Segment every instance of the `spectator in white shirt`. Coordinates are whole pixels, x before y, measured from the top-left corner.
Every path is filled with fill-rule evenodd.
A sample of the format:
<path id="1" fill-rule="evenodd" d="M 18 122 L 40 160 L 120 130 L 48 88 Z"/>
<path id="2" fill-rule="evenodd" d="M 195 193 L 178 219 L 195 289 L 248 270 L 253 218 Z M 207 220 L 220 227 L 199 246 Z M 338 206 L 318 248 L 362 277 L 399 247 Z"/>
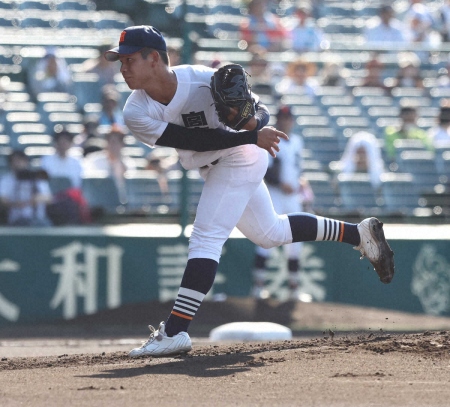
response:
<path id="1" fill-rule="evenodd" d="M 54 49 L 48 49 L 44 57 L 38 61 L 31 71 L 29 77 L 29 86 L 34 97 L 36 97 L 43 92 L 70 92 L 72 89 L 71 71 L 67 63 L 64 58 L 57 57 Z"/>
<path id="2" fill-rule="evenodd" d="M 136 169 L 135 161 L 130 157 L 123 154 L 125 133 L 118 126 L 113 126 L 110 131 L 105 135 L 107 143 L 105 150 L 93 152 L 86 156 L 84 160 L 83 167 L 85 176 L 94 176 L 98 174 L 111 177 L 114 179 L 122 202 L 126 202 L 125 171 Z"/>
<path id="3" fill-rule="evenodd" d="M 379 15 L 372 20 L 368 21 L 366 30 L 364 32 L 366 43 L 373 46 L 379 45 L 385 47 L 391 45 L 393 46 L 407 43 L 408 39 L 406 29 L 403 23 L 395 17 L 395 13 L 392 7 L 387 5 L 380 8 Z"/>
<path id="4" fill-rule="evenodd" d="M 382 152 L 377 138 L 371 133 L 364 131 L 360 131 L 351 136 L 348 141 L 340 161 L 331 163 L 330 166 L 338 173 L 366 173 L 370 175 L 371 183 L 374 190 L 379 190 L 381 183 L 380 175 L 385 172 L 385 165 L 382 156 Z"/>
<path id="5" fill-rule="evenodd" d="M 446 0 L 444 4 L 440 7 L 438 12 L 439 22 L 439 29 L 441 36 L 442 41 L 446 42 L 450 41 L 450 0 Z"/>
<path id="6" fill-rule="evenodd" d="M 322 31 L 316 24 L 315 20 L 311 17 L 312 9 L 311 5 L 308 3 L 301 3 L 297 6 L 296 13 L 296 23 L 294 27 L 289 30 L 290 39 L 292 42 L 292 49 L 297 52 L 321 51 L 321 44 L 324 39 L 324 36 Z"/>
<path id="7" fill-rule="evenodd" d="M 54 133 L 54 140 L 55 154 L 44 156 L 41 161 L 41 166 L 47 173 L 51 177 L 66 177 L 70 179 L 72 187 L 77 188 L 81 188 L 82 170 L 82 166 L 79 158 L 74 155 L 70 155 L 70 151 L 73 146 L 73 135 L 64 129 L 63 131 Z"/>

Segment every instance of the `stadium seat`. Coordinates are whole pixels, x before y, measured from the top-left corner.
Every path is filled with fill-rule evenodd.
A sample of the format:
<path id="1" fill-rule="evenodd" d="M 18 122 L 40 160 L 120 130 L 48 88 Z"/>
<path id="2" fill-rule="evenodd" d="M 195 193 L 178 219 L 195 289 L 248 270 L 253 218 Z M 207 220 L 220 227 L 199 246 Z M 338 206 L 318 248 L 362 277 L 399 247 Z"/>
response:
<path id="1" fill-rule="evenodd" d="M 73 93 L 77 98 L 77 102 L 80 107 L 84 106 L 87 103 L 101 103 L 101 87 L 98 74 L 94 73 L 74 73 L 72 77 L 73 83 Z"/>
<path id="2" fill-rule="evenodd" d="M 22 149 L 33 146 L 51 146 L 53 141 L 52 136 L 45 134 L 39 133 L 37 134 L 27 134 L 21 135 L 17 137 L 17 142 L 16 146 L 18 146 Z"/>
<path id="3" fill-rule="evenodd" d="M 394 144 L 396 159 L 397 162 L 401 160 L 401 154 L 405 151 L 426 151 L 426 147 L 422 140 L 416 139 L 396 139 L 395 141 L 394 139 Z"/>
<path id="4" fill-rule="evenodd" d="M 52 28 L 50 20 L 37 17 L 28 17 L 18 21 L 21 28 Z"/>
<path id="5" fill-rule="evenodd" d="M 342 86 L 320 86 L 315 88 L 315 95 L 320 97 L 333 96 L 347 96 L 351 97 L 351 95 L 349 95 L 348 96 L 346 87 Z"/>
<path id="6" fill-rule="evenodd" d="M 367 109 L 367 114 L 372 123 L 376 123 L 380 118 L 384 118 L 388 120 L 398 120 L 400 110 L 399 106 L 390 105 L 386 106 L 372 106 Z"/>
<path id="7" fill-rule="evenodd" d="M 315 212 L 320 215 L 328 215 L 340 213 L 340 199 L 332 183 L 330 173 L 317 171 L 311 172 L 304 171 L 303 175 L 308 181 L 314 193 L 315 198 L 314 199 L 313 208 Z"/>
<path id="8" fill-rule="evenodd" d="M 29 93 L 22 90 L 20 91 L 16 91 L 13 89 L 11 89 L 11 84 L 10 82 L 7 86 L 6 91 L 8 92 L 6 95 L 6 101 L 11 102 L 20 103 L 25 102 L 29 102 L 30 100 L 30 95 Z"/>
<path id="9" fill-rule="evenodd" d="M 297 117 L 296 121 L 295 126 L 298 129 L 310 128 L 313 127 L 318 128 L 329 127 L 330 121 L 328 117 L 324 116 L 313 115 L 309 116 L 304 116 L 302 115 Z"/>
<path id="10" fill-rule="evenodd" d="M 309 159 L 303 159 L 302 161 L 301 168 L 302 166 L 302 171 L 311 172 L 317 171 L 319 172 L 324 170 L 324 166 L 319 160 Z"/>
<path id="11" fill-rule="evenodd" d="M 419 195 L 414 187 L 414 179 L 412 174 L 406 173 L 396 173 L 388 172 L 381 175 L 382 189 L 381 187 L 384 203 L 384 210 L 387 215 L 394 215 L 409 216 L 413 215 L 414 211 L 418 206 Z"/>
<path id="12" fill-rule="evenodd" d="M 81 113 L 71 112 L 52 112 L 48 114 L 48 125 L 49 131 L 55 131 L 55 126 L 60 125 L 64 126 L 66 129 L 72 125 L 76 125 L 76 131 L 70 131 L 73 133 L 77 133 L 83 126 L 83 116 Z"/>
<path id="13" fill-rule="evenodd" d="M 50 11 L 53 7 L 55 3 L 45 2 L 47 1 L 30 0 L 26 0 L 28 1 L 20 1 L 16 3 L 16 7 L 20 10 L 37 10 Z"/>
<path id="14" fill-rule="evenodd" d="M 361 86 L 357 86 L 352 89 L 352 94 L 356 97 L 360 98 L 369 97 L 367 98 L 374 97 L 374 98 L 381 97 L 381 98 L 385 97 L 385 91 L 383 88 L 377 87 Z M 362 73 L 365 74 L 365 72 Z"/>
<path id="15" fill-rule="evenodd" d="M 429 151 L 414 150 L 416 151 L 404 151 L 399 156 L 398 164 L 400 172 L 409 173 L 413 175 L 414 187 L 417 193 L 427 192 L 428 191 L 433 190 L 434 186 L 439 183 L 439 178 L 436 167 L 434 152 Z"/>
<path id="16" fill-rule="evenodd" d="M 50 189 L 53 195 L 55 195 L 72 187 L 72 182 L 70 178 L 61 176 L 62 177 L 50 176 L 48 179 Z"/>
<path id="17" fill-rule="evenodd" d="M 87 29 L 92 28 L 94 27 L 94 23 L 92 21 L 83 19 L 73 18 L 65 18 L 58 21 L 57 22 L 57 27 L 60 29 L 74 28 L 81 29 Z"/>
<path id="18" fill-rule="evenodd" d="M 82 178 L 82 190 L 89 207 L 94 211 L 100 211 L 105 214 L 113 215 L 123 213 L 126 202 L 121 202 L 116 184 L 113 178 L 99 175 L 98 176 L 86 177 Z"/>
<path id="19" fill-rule="evenodd" d="M 128 202 L 127 203 L 127 213 L 146 214 L 167 214 L 175 212 L 177 208 L 174 208 L 173 199 L 169 191 L 165 192 L 162 190 L 158 180 L 159 175 L 156 171 L 148 170 L 142 170 L 138 171 L 128 171 L 125 176 Z"/>
<path id="20" fill-rule="evenodd" d="M 340 159 L 342 151 L 338 138 L 334 136 L 316 135 L 310 136 L 303 134 L 304 145 L 307 149 L 311 150 L 313 158 L 320 162 L 326 167 L 331 161 L 336 161 Z"/>
<path id="21" fill-rule="evenodd" d="M 42 123 L 26 122 L 20 122 L 12 125 L 12 129 L 11 133 L 12 137 L 18 137 L 19 135 L 28 134 L 40 134 L 38 133 L 45 134 L 47 131 L 47 127 L 46 125 Z"/>
<path id="22" fill-rule="evenodd" d="M 391 97 L 382 95 L 366 95 L 362 97 L 359 100 L 360 105 L 365 107 L 368 108 L 376 106 L 383 107 L 392 107 L 394 103 Z"/>
<path id="23" fill-rule="evenodd" d="M 122 30 L 129 26 L 130 26 L 131 21 L 127 18 L 122 18 L 101 18 L 97 21 L 94 24 L 95 29 L 101 29 L 99 30 L 108 29 L 113 29 Z"/>
<path id="24" fill-rule="evenodd" d="M 283 95 L 281 98 L 281 103 L 285 105 L 298 106 L 309 106 L 313 105 L 315 102 L 315 98 L 309 95 L 295 95 L 291 94 L 289 95 Z"/>
<path id="25" fill-rule="evenodd" d="M 318 116 L 323 115 L 323 111 L 320 106 L 314 105 L 307 105 L 303 106 L 295 105 L 291 105 L 291 109 L 292 113 L 295 117 L 304 116 Z"/>
<path id="26" fill-rule="evenodd" d="M 10 10 L 14 7 L 12 6 L 16 6 L 16 4 L 14 2 L 10 1 L 2 1 L 4 0 L 0 1 L 0 9 L 3 10 Z"/>
<path id="27" fill-rule="evenodd" d="M 84 11 L 91 10 L 95 9 L 95 2 L 89 1 L 83 1 L 61 0 L 56 2 L 56 6 L 57 10 L 69 10 Z"/>
<path id="28" fill-rule="evenodd" d="M 320 103 L 326 108 L 335 106 L 353 106 L 354 104 L 354 97 L 351 95 L 325 95 L 320 98 Z"/>
<path id="29" fill-rule="evenodd" d="M 19 21 L 10 18 L 0 17 L 0 27 L 16 27 L 19 23 Z"/>
<path id="30" fill-rule="evenodd" d="M 31 124 L 40 123 L 41 119 L 41 115 L 36 112 L 10 112 L 5 115 L 5 119 L 4 123 L 5 127 L 5 131 L 8 133 L 14 131 L 14 125 L 18 123 L 27 123 Z"/>
<path id="31" fill-rule="evenodd" d="M 338 183 L 338 187 L 342 203 L 342 207 L 351 212 L 353 211 L 364 217 L 369 214 L 376 215 L 380 212 L 381 203 L 377 194 L 371 183 L 370 174 L 364 173 L 342 173 L 337 176 Z"/>
<path id="32" fill-rule="evenodd" d="M 436 168 L 437 172 L 440 177 L 440 182 L 444 183 L 448 183 L 450 180 L 450 146 L 446 147 L 435 147 L 435 158 Z"/>
<path id="33" fill-rule="evenodd" d="M 362 113 L 362 111 L 360 107 L 359 106 L 355 106 L 351 105 L 353 106 L 332 106 L 327 109 L 327 112 L 329 116 L 335 120 L 340 117 L 361 117 Z"/>
<path id="34" fill-rule="evenodd" d="M 417 98 L 424 97 L 425 95 L 425 89 L 422 88 L 412 87 L 399 86 L 392 89 L 391 92 L 392 97 L 393 97 L 397 99 L 408 97 L 406 98 Z"/>

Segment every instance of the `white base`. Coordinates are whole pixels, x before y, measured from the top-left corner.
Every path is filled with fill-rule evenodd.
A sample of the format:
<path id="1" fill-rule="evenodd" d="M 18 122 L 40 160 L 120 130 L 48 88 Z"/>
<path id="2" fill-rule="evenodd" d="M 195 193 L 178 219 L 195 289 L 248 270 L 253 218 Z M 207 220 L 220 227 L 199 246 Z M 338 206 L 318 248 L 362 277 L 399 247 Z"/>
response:
<path id="1" fill-rule="evenodd" d="M 235 322 L 233 323 L 225 324 L 211 330 L 209 337 L 210 341 L 255 341 L 288 340 L 292 339 L 292 331 L 288 328 L 279 324 L 267 322 Z"/>

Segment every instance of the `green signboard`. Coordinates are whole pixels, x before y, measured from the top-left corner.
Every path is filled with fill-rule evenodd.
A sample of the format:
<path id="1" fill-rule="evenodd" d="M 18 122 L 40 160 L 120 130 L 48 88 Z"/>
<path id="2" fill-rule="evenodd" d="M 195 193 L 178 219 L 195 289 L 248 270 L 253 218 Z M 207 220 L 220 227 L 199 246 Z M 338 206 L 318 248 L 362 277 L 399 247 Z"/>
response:
<path id="1" fill-rule="evenodd" d="M 182 228 L 173 225 L 130 225 L 126 226 L 36 229 L 24 228 L 5 228 L 0 230 L 0 324 L 35 322 L 59 318 L 70 319 L 80 315 L 91 314 L 103 309 L 120 307 L 121 305 L 158 299 L 164 301 L 175 299 L 187 259 L 188 238 L 180 233 Z M 351 246 L 334 242 L 320 242 L 304 243 L 302 248 L 300 283 L 302 291 L 314 301 L 336 302 L 435 315 L 450 315 L 450 258 L 449 241 L 445 239 L 447 229 L 417 226 L 413 228 L 391 227 L 386 230 L 394 237 L 389 239 L 395 253 L 396 275 L 390 285 L 381 284 L 367 259 L 359 260 L 359 254 Z M 209 299 L 219 295 L 236 296 L 248 296 L 251 290 L 254 244 L 240 236 L 228 239 L 224 248 L 216 280 Z M 287 295 L 287 271 L 283 248 L 272 249 L 267 278 L 268 289 L 274 297 L 284 301 Z"/>

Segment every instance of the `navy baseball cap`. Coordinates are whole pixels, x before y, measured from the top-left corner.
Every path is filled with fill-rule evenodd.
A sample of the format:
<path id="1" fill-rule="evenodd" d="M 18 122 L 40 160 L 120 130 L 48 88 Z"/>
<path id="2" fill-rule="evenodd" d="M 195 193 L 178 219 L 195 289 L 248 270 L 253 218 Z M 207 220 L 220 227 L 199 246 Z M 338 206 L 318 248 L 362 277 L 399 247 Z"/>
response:
<path id="1" fill-rule="evenodd" d="M 120 55 L 131 55 L 147 47 L 163 51 L 167 51 L 165 40 L 159 30 L 151 26 L 143 26 L 134 26 L 126 28 L 120 35 L 119 46 L 107 51 L 104 55 L 108 61 L 115 61 L 119 60 Z"/>

